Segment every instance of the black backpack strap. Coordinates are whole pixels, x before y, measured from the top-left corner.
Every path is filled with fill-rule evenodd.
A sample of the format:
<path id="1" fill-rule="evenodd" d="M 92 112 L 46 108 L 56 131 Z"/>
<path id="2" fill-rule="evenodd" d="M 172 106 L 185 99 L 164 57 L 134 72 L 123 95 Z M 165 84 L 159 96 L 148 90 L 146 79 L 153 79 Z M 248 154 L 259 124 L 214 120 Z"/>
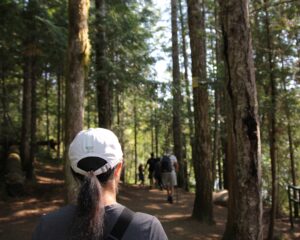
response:
<path id="1" fill-rule="evenodd" d="M 129 225 L 133 218 L 135 213 L 129 209 L 125 207 L 122 212 L 114 226 L 110 233 L 106 239 L 107 240 L 121 240 Z"/>

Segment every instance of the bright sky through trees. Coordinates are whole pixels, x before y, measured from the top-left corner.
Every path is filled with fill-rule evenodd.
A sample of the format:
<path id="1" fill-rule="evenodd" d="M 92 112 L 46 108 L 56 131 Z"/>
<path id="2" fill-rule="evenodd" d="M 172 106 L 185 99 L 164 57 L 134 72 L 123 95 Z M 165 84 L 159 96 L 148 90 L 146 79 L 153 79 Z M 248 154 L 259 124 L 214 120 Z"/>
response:
<path id="1" fill-rule="evenodd" d="M 157 23 L 157 27 L 159 30 L 154 35 L 155 41 L 157 45 L 152 55 L 159 58 L 154 67 L 157 74 L 156 81 L 169 82 L 171 78 L 171 72 L 167 70 L 171 63 L 171 56 L 163 50 L 171 47 L 170 42 L 171 37 L 170 24 L 170 3 L 169 1 L 153 0 L 154 5 L 160 12 L 160 17 Z"/>

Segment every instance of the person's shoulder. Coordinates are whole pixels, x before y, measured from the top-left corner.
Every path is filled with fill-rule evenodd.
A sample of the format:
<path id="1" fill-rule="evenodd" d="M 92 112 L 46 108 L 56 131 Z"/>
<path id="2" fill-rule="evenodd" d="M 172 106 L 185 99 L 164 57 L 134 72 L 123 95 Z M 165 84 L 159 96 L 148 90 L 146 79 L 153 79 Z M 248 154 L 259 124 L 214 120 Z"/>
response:
<path id="1" fill-rule="evenodd" d="M 50 239 L 58 239 L 58 238 L 62 239 L 61 236 L 66 236 L 69 225 L 70 225 L 76 211 L 76 207 L 71 205 L 68 205 L 50 213 L 42 215 L 33 233 L 33 237 L 32 238 L 33 240 Z"/>
<path id="2" fill-rule="evenodd" d="M 159 220 L 155 216 L 145 213 L 140 212 L 136 212 L 134 217 L 132 221 L 132 225 L 137 229 L 142 232 L 143 239 L 153 239 L 166 240 L 167 238 L 166 234 Z"/>
<path id="3" fill-rule="evenodd" d="M 47 214 L 44 214 L 41 218 L 44 224 L 57 225 L 61 224 L 61 223 L 70 220 L 68 219 L 72 219 L 76 211 L 76 207 L 73 205 L 67 205 Z"/>

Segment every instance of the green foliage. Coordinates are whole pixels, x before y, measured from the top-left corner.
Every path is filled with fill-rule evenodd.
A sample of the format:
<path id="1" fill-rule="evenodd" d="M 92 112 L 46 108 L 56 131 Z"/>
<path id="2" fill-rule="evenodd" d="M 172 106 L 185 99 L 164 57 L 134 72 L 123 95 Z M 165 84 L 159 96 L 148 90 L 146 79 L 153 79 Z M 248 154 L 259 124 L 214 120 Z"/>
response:
<path id="1" fill-rule="evenodd" d="M 152 136 L 157 130 L 159 156 L 167 149 L 172 147 L 172 108 L 171 89 L 168 83 L 157 82 L 152 67 L 156 60 L 151 54 L 156 48 L 153 36 L 155 31 L 161 32 L 169 30 L 156 25 L 160 15 L 150 1 L 129 1 L 113 0 L 106 3 L 107 16 L 104 22 L 106 31 L 107 47 L 104 72 L 113 85 L 112 99 L 113 103 L 113 128 L 121 139 L 124 148 L 127 170 L 127 180 L 134 182 L 134 105 L 137 112 L 137 145 L 138 163 L 145 163 L 152 151 L 156 152 L 155 141 Z M 23 72 L 25 57 L 35 57 L 37 65 L 36 74 L 38 80 L 37 85 L 37 140 L 46 140 L 47 137 L 57 139 L 57 121 L 63 123 L 64 83 L 64 71 L 67 42 L 68 19 L 67 14 L 67 1 L 54 0 L 41 2 L 36 0 L 24 1 L 2 0 L 0 4 L 0 97 L 1 101 L 0 108 L 1 117 L 0 140 L 20 141 L 22 119 L 22 94 Z M 289 142 L 287 132 L 288 124 L 291 127 L 298 182 L 300 174 L 300 134 L 299 111 L 300 107 L 299 70 L 299 4 L 295 2 L 280 2 L 271 0 L 268 10 L 270 21 L 274 66 L 274 75 L 277 83 L 278 99 L 277 119 L 278 123 L 278 169 L 280 201 L 284 207 L 286 203 L 285 185 L 291 181 Z M 268 113 L 271 108 L 269 90 L 268 52 L 266 46 L 267 38 L 265 28 L 265 13 L 261 1 L 251 2 L 250 11 L 251 28 L 253 40 L 262 142 L 263 189 L 270 194 L 271 187 L 269 142 L 269 127 Z M 225 70 L 216 65 L 216 43 L 220 40 L 216 34 L 219 30 L 215 20 L 215 1 L 208 1 L 206 6 L 207 68 L 211 104 L 210 108 L 211 122 L 213 122 L 214 102 L 214 89 L 226 89 L 223 85 Z M 96 81 L 98 74 L 95 65 L 95 52 L 96 34 L 100 26 L 95 22 L 96 10 L 92 4 L 90 15 L 89 30 L 92 46 L 92 50 L 89 75 L 85 85 L 86 94 L 85 103 L 85 127 L 97 127 Z M 183 108 L 183 130 L 188 142 L 189 132 L 187 121 L 189 112 Z M 162 49 L 168 54 L 171 39 L 167 39 L 162 32 L 159 39 L 163 44 Z M 61 106 L 60 115 L 57 111 L 58 75 L 60 79 L 62 96 L 60 100 Z M 54 156 L 54 152 L 50 153 L 41 147 L 38 159 L 45 159 Z M 221 109 L 220 125 L 225 123 L 225 109 Z M 185 22 L 187 12 L 184 6 L 183 17 Z M 187 147 L 187 155 L 191 157 L 191 148 Z M 222 127 L 221 135 L 225 136 L 225 127 Z M 46 110 L 47 104 L 49 112 L 47 123 Z M 46 86 L 49 94 L 46 100 Z M 48 128 L 50 136 L 45 136 Z M 214 130 L 213 123 L 210 130 Z M 267 203 L 270 198 L 266 196 Z M 183 99 L 187 99 L 184 93 Z"/>

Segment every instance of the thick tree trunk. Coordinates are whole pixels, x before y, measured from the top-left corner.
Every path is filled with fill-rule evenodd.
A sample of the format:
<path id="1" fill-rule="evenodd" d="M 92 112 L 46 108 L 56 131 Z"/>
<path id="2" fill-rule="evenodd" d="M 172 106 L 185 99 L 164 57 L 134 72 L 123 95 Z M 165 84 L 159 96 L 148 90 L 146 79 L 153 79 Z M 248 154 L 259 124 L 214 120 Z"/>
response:
<path id="1" fill-rule="evenodd" d="M 66 185 L 68 192 L 67 198 L 69 202 L 74 201 L 76 190 L 76 185 L 70 171 L 70 165 L 67 159 L 67 154 L 69 145 L 76 135 L 83 127 L 84 99 L 84 80 L 87 75 L 86 72 L 88 64 L 89 50 L 90 49 L 88 35 L 88 20 L 89 0 L 69 0 L 69 27 L 68 50 L 68 68 L 67 73 L 66 96 L 66 105 L 65 140 L 65 167 Z"/>
<path id="2" fill-rule="evenodd" d="M 195 152 L 193 161 L 196 181 L 196 194 L 193 211 L 193 216 L 201 221 L 208 223 L 213 223 L 212 180 L 211 146 L 211 144 L 209 117 L 209 106 L 206 73 L 206 55 L 205 32 L 205 24 L 204 7 L 203 2 L 196 0 L 188 0 L 188 12 L 190 36 L 190 40 L 192 59 L 192 73 L 193 85 L 194 107 L 195 129 L 195 140 L 194 144 Z"/>
<path id="3" fill-rule="evenodd" d="M 260 130 L 259 126 L 257 96 L 255 79 L 251 37 L 249 25 L 248 0 L 232 0 L 224 1 L 220 0 L 220 7 L 222 15 L 222 26 L 224 42 L 224 50 L 226 66 L 226 71 L 228 72 L 227 89 L 230 102 L 232 121 L 230 121 L 233 144 L 234 154 L 230 168 L 233 174 L 230 181 L 229 194 L 228 220 L 225 233 L 223 239 L 237 240 L 240 239 L 258 240 L 263 239 L 262 234 L 262 210 L 261 187 L 261 165 L 260 142 Z"/>
<path id="4" fill-rule="evenodd" d="M 171 0 L 171 14 L 172 22 L 171 20 L 172 30 L 172 61 L 173 89 L 173 129 L 174 153 L 177 158 L 179 164 L 178 183 L 179 186 L 183 186 L 184 180 L 184 167 L 182 155 L 182 140 L 181 117 L 181 107 L 182 103 L 181 92 L 180 73 L 179 64 L 179 56 L 178 37 L 177 14 L 177 0 Z"/>
<path id="5" fill-rule="evenodd" d="M 96 54 L 96 60 L 97 84 L 97 90 L 98 112 L 98 118 L 99 126 L 110 129 L 112 122 L 112 102 L 111 98 L 112 92 L 112 84 L 108 75 L 106 71 L 106 30 L 105 25 L 106 11 L 106 7 L 105 0 L 95 0 L 96 10 L 96 27 L 97 25 L 96 34 L 95 46 Z"/>

